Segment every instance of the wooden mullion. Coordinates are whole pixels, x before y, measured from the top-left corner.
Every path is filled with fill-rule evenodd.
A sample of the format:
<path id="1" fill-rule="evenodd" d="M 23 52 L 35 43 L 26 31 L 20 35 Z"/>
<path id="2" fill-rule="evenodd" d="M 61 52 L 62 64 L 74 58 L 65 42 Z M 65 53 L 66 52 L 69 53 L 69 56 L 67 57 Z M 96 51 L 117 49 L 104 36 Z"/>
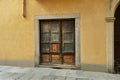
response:
<path id="1" fill-rule="evenodd" d="M 75 18 L 74 21 L 74 29 L 73 27 L 74 31 L 73 33 L 74 35 L 74 42 L 73 40 L 74 48 L 74 65 L 75 63 L 75 53 L 76 55 L 75 48 Z"/>
<path id="2" fill-rule="evenodd" d="M 62 65 L 64 61 L 63 58 L 63 52 L 62 54 L 63 48 L 63 38 L 62 27 L 63 27 L 62 24 L 62 20 L 60 20 L 60 34 L 61 46 L 61 51 L 60 49 L 61 52 L 60 53 L 61 61 Z"/>
<path id="3" fill-rule="evenodd" d="M 51 46 L 50 49 L 50 51 L 49 54 L 50 52 L 49 57 L 50 65 L 52 62 L 52 57 L 51 50 Z M 51 27 L 49 25 L 49 29 L 50 37 L 50 47 L 52 43 L 51 42 Z M 49 22 L 48 20 L 49 24 L 51 24 L 50 21 Z"/>

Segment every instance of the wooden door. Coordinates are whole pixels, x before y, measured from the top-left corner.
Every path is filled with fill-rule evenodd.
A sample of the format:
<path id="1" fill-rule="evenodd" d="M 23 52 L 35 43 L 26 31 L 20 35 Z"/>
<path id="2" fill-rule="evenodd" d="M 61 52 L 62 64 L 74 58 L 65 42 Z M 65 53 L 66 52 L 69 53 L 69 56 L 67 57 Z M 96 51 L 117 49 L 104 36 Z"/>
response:
<path id="1" fill-rule="evenodd" d="M 62 23 L 62 51 L 63 63 L 66 64 L 74 64 L 75 60 L 75 43 L 74 40 L 75 42 L 74 34 L 75 36 L 74 31 L 75 33 L 74 29 L 75 23 L 74 25 L 74 20 L 63 20 Z"/>
<path id="2" fill-rule="evenodd" d="M 75 28 L 74 20 L 72 19 L 68 20 L 48 20 L 40 21 L 40 63 L 49 64 L 74 64 L 75 60 L 75 51 L 74 36 L 74 26 Z"/>

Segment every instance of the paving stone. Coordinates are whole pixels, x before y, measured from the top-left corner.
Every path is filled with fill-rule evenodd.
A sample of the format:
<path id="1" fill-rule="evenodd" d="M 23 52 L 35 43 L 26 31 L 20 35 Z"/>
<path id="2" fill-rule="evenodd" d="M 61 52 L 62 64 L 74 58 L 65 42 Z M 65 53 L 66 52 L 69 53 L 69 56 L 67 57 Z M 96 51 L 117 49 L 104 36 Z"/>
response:
<path id="1" fill-rule="evenodd" d="M 61 76 L 56 76 L 55 75 L 54 80 L 65 80 L 65 77 Z"/>
<path id="2" fill-rule="evenodd" d="M 66 77 L 66 79 L 64 80 L 76 80 L 76 78 L 72 77 Z"/>
<path id="3" fill-rule="evenodd" d="M 44 76 L 34 75 L 35 76 L 31 77 L 32 78 L 28 80 L 42 80 L 42 77 Z"/>
<path id="4" fill-rule="evenodd" d="M 49 75 L 51 76 L 44 76 L 40 79 L 43 80 L 65 80 L 65 77 L 61 76 L 55 76 Z"/>
<path id="5" fill-rule="evenodd" d="M 9 79 L 12 80 L 16 80 L 22 77 L 23 76 L 25 75 L 22 73 L 14 73 L 14 75 L 10 76 Z"/>
<path id="6" fill-rule="evenodd" d="M 13 67 L 7 66 L 0 66 L 0 71 L 3 71 L 11 69 Z"/>
<path id="7" fill-rule="evenodd" d="M 25 74 L 21 77 L 18 79 L 16 80 L 30 80 L 35 74 L 34 75 L 31 71 L 30 73 Z"/>
<path id="8" fill-rule="evenodd" d="M 5 73 L 4 75 L 0 76 L 0 80 L 5 80 L 10 79 L 10 77 L 14 75 L 14 73 Z"/>
<path id="9" fill-rule="evenodd" d="M 32 73 L 36 75 L 42 76 L 46 75 L 50 75 L 51 72 L 55 72 L 54 71 L 53 69 L 45 68 L 36 68 L 38 69 L 34 69 L 34 71 Z"/>
<path id="10" fill-rule="evenodd" d="M 50 73 L 50 75 L 61 76 L 66 76 L 68 71 L 70 70 L 64 70 L 66 69 L 63 70 L 55 69 L 51 71 L 53 72 Z"/>
<path id="11" fill-rule="evenodd" d="M 10 68 L 6 70 L 4 70 L 5 72 L 18 73 L 28 73 L 32 71 L 32 68 L 26 68 L 16 67 L 12 67 L 14 68 Z"/>
<path id="12" fill-rule="evenodd" d="M 26 68 L 20 67 L 4 66 L 0 66 L 0 80 L 120 80 L 120 75 L 118 74 L 113 74 L 101 72 L 93 72 L 89 71 L 75 70 L 63 69 L 59 69 L 43 68 Z"/>
<path id="13" fill-rule="evenodd" d="M 78 73 L 78 70 L 69 70 L 67 73 L 68 78 L 69 77 L 82 78 L 88 78 L 83 75 L 80 74 L 84 73 L 82 71 Z"/>

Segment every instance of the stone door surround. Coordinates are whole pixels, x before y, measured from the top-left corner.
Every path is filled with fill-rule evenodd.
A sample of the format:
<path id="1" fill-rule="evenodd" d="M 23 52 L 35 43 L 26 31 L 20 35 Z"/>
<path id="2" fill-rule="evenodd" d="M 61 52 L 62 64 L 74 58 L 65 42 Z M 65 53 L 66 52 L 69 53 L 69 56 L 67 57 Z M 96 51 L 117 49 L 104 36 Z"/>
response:
<path id="1" fill-rule="evenodd" d="M 40 56 L 40 51 L 39 40 L 40 42 L 39 33 L 39 21 L 42 20 L 57 19 L 69 19 L 74 18 L 75 20 L 75 66 L 79 68 L 80 68 L 80 15 L 78 14 L 62 14 L 58 15 L 49 15 L 39 16 L 35 16 L 34 20 L 35 22 L 35 66 L 39 66 L 40 64 L 39 65 L 40 59 L 39 60 Z"/>

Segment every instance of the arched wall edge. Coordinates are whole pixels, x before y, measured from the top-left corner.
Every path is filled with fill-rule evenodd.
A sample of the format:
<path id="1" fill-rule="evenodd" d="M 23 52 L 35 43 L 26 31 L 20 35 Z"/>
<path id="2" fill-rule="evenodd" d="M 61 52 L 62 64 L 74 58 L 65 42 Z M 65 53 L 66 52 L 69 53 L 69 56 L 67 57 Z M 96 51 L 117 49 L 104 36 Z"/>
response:
<path id="1" fill-rule="evenodd" d="M 106 19 L 105 17 L 106 21 L 106 47 L 107 61 L 107 68 L 108 72 L 109 72 L 113 73 L 114 71 L 114 22 L 115 18 L 114 17 L 115 11 L 118 6 L 120 2 L 120 0 L 106 0 Z"/>

